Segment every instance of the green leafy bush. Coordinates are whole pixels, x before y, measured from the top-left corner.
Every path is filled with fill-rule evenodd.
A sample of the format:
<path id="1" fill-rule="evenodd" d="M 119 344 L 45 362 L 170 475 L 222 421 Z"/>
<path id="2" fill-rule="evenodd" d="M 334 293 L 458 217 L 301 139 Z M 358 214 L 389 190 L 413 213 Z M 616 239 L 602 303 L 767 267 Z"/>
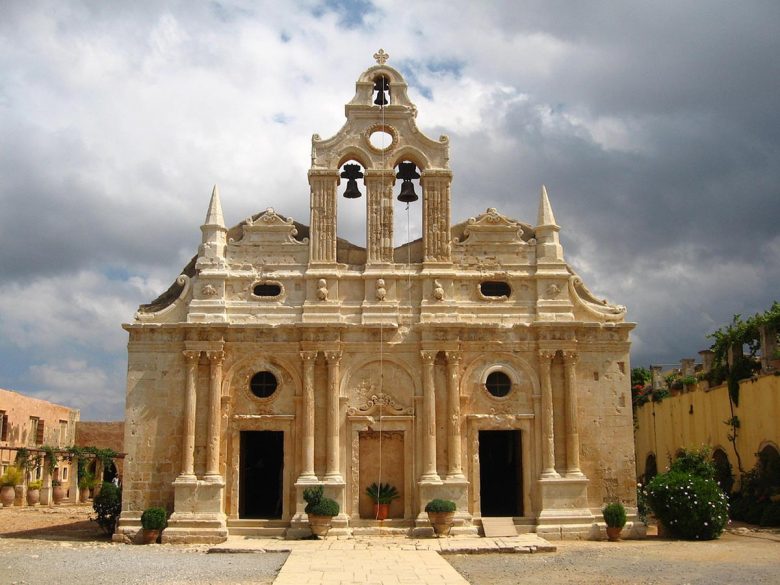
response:
<path id="1" fill-rule="evenodd" d="M 42 486 L 42 481 L 38 480 L 34 481 L 31 481 L 28 485 L 28 490 L 40 490 Z"/>
<path id="2" fill-rule="evenodd" d="M 709 540 L 717 538 L 722 532 L 728 520 L 728 503 L 726 495 L 721 491 L 714 479 L 678 470 L 672 470 L 667 473 L 660 474 L 651 481 L 646 490 L 648 503 L 656 517 L 668 528 L 672 535 L 687 539 L 698 540 Z"/>
<path id="3" fill-rule="evenodd" d="M 22 470 L 17 467 L 13 466 L 9 466 L 4 474 L 0 478 L 0 485 L 4 486 L 14 486 L 22 484 L 23 478 L 23 474 Z"/>
<path id="4" fill-rule="evenodd" d="M 337 502 L 329 498 L 325 498 L 323 494 L 324 490 L 322 485 L 311 488 L 304 489 L 303 497 L 307 504 L 304 511 L 307 514 L 322 516 L 334 516 L 338 515 L 340 509 Z"/>
<path id="5" fill-rule="evenodd" d="M 426 512 L 436 513 L 447 512 L 453 512 L 456 510 L 456 506 L 455 502 L 449 500 L 439 499 L 438 498 L 430 501 L 426 504 L 425 509 Z"/>
<path id="6" fill-rule="evenodd" d="M 106 534 L 110 535 L 115 532 L 116 526 L 121 510 L 121 502 L 122 494 L 121 489 L 111 483 L 103 483 L 99 494 L 93 500 L 93 509 L 97 515 L 90 520 L 95 521 Z"/>
<path id="7" fill-rule="evenodd" d="M 607 526 L 617 528 L 622 528 L 625 526 L 627 519 L 625 508 L 621 502 L 613 502 L 606 505 L 602 510 L 602 515 Z"/>
<path id="8" fill-rule="evenodd" d="M 167 525 L 167 512 L 164 508 L 156 507 L 150 507 L 144 511 L 141 517 L 141 521 L 142 527 L 146 530 L 163 530 Z"/>
<path id="9" fill-rule="evenodd" d="M 400 496 L 395 486 L 388 483 L 378 483 L 375 482 L 366 488 L 366 493 L 376 504 L 390 504 L 395 499 L 399 498 Z"/>

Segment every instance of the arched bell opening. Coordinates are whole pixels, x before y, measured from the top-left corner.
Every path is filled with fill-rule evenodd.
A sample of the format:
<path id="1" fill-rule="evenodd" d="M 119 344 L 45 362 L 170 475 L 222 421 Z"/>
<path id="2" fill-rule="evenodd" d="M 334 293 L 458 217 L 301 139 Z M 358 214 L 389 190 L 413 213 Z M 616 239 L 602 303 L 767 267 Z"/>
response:
<path id="1" fill-rule="evenodd" d="M 366 247 L 366 204 L 365 165 L 354 158 L 348 158 L 341 163 L 339 170 L 340 183 L 338 191 L 340 211 L 338 215 L 337 226 L 337 236 L 361 247 Z"/>
<path id="2" fill-rule="evenodd" d="M 391 103 L 390 88 L 390 81 L 388 77 L 380 74 L 376 76 L 373 80 L 374 85 L 372 93 L 372 104 L 380 107 L 389 105 Z"/>
<path id="3" fill-rule="evenodd" d="M 407 247 L 407 254 L 401 253 L 396 260 L 402 263 L 407 262 L 411 263 L 415 261 L 415 255 L 411 249 L 411 243 L 422 237 L 422 188 L 420 182 L 420 169 L 415 161 L 408 159 L 399 160 L 394 168 L 396 179 L 396 186 L 394 190 L 394 248 Z"/>

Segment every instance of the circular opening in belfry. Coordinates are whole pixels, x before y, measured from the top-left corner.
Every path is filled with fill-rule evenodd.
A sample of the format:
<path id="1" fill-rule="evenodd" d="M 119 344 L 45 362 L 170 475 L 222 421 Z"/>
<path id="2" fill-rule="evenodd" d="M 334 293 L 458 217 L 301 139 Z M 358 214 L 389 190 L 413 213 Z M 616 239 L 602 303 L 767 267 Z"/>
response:
<path id="1" fill-rule="evenodd" d="M 369 137 L 369 141 L 374 148 L 378 150 L 384 150 L 390 147 L 392 143 L 393 137 L 389 132 L 382 130 L 375 130 Z"/>
<path id="2" fill-rule="evenodd" d="M 260 371 L 253 375 L 250 382 L 250 388 L 253 394 L 261 398 L 268 398 L 276 391 L 278 383 L 275 375 L 268 371 Z"/>
<path id="3" fill-rule="evenodd" d="M 504 397 L 508 395 L 512 387 L 512 381 L 506 373 L 500 371 L 496 371 L 489 374 L 486 380 L 485 385 L 490 394 L 496 397 Z"/>

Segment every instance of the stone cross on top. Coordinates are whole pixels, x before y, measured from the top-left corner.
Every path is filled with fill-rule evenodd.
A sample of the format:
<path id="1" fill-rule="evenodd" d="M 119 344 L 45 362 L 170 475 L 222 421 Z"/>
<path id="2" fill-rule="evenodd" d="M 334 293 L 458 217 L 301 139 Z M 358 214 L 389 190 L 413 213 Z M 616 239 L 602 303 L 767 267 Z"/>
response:
<path id="1" fill-rule="evenodd" d="M 387 60 L 389 59 L 390 55 L 386 53 L 381 47 L 378 52 L 373 55 L 373 57 L 377 62 L 380 65 L 384 65 Z"/>

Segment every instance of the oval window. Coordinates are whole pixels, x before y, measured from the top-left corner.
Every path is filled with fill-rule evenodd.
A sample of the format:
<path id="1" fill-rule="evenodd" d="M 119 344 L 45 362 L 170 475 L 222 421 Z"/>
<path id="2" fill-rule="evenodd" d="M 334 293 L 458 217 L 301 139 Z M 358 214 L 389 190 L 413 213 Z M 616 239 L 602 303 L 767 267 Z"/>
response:
<path id="1" fill-rule="evenodd" d="M 382 130 L 377 130 L 370 134 L 369 141 L 374 148 L 381 151 L 388 149 L 392 145 L 393 141 L 393 136 L 389 132 Z"/>
<path id="2" fill-rule="evenodd" d="M 511 294 L 511 288 L 508 283 L 501 281 L 487 281 L 480 283 L 480 291 L 483 296 L 488 297 L 509 297 Z"/>
<path id="3" fill-rule="evenodd" d="M 486 380 L 485 385 L 490 394 L 496 397 L 504 397 L 508 395 L 512 387 L 512 381 L 506 373 L 500 371 L 496 371 L 489 374 Z"/>
<path id="4" fill-rule="evenodd" d="M 260 398 L 268 398 L 276 391 L 278 384 L 276 376 L 272 373 L 268 371 L 257 372 L 251 379 L 250 384 L 250 389 L 254 395 Z"/>
<path id="5" fill-rule="evenodd" d="M 280 284 L 266 283 L 255 285 L 254 290 L 253 288 L 254 295 L 264 297 L 275 297 L 280 295 L 282 291 Z"/>

